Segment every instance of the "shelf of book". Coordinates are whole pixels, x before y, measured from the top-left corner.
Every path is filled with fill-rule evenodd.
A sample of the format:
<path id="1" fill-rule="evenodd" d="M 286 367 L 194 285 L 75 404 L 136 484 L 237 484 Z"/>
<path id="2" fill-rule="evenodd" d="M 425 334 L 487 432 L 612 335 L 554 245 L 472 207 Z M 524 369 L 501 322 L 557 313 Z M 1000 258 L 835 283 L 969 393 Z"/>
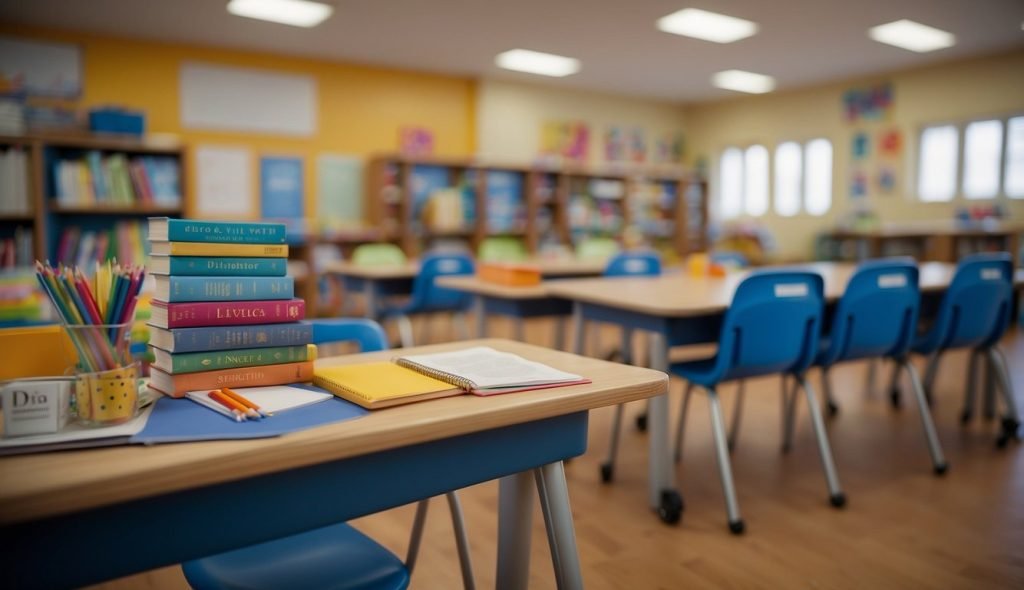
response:
<path id="1" fill-rule="evenodd" d="M 115 215 L 148 216 L 159 216 L 178 217 L 182 216 L 183 210 L 180 206 L 165 206 L 146 204 L 120 205 L 112 204 L 100 204 L 64 205 L 59 203 L 54 199 L 50 199 L 49 210 L 53 213 L 68 215 Z"/>

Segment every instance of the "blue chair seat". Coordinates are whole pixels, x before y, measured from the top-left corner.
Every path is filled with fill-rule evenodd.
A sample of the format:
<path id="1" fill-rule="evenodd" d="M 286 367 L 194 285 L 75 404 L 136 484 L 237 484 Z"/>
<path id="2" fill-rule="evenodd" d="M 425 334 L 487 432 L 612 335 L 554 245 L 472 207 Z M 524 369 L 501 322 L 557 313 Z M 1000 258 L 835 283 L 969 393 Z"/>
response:
<path id="1" fill-rule="evenodd" d="M 345 523 L 334 525 L 189 562 L 183 565 L 183 570 L 189 584 L 197 590 L 233 590 L 279 588 L 293 590 L 401 590 L 408 587 L 410 579 L 408 570 L 399 558 L 371 539 Z"/>
<path id="2" fill-rule="evenodd" d="M 669 372 L 703 387 L 708 387 L 713 385 L 717 382 L 715 373 L 715 369 L 718 362 L 717 355 L 709 358 L 676 363 L 671 364 Z"/>

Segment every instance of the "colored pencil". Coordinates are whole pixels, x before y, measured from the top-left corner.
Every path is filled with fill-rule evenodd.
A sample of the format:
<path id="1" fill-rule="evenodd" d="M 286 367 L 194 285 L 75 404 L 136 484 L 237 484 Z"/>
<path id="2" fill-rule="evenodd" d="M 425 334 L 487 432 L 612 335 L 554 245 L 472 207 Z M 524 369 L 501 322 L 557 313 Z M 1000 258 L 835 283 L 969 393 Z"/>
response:
<path id="1" fill-rule="evenodd" d="M 233 399 L 244 406 L 253 410 L 261 417 L 266 417 L 269 415 L 262 411 L 260 407 L 237 392 L 224 386 L 220 391 L 225 395 Z"/>

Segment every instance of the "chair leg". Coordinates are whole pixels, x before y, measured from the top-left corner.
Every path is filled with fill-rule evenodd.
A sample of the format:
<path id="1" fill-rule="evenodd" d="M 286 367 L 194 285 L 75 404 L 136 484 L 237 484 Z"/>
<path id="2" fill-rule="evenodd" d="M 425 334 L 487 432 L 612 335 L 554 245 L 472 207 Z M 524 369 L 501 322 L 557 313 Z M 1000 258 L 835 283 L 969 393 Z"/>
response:
<path id="1" fill-rule="evenodd" d="M 997 440 L 997 447 L 1004 448 L 1010 439 L 1020 440 L 1018 433 L 1020 422 L 1017 406 L 1008 372 L 1005 358 L 999 349 L 994 346 L 987 350 L 995 375 L 999 382 L 999 388 L 1003 395 L 1003 400 L 1006 407 L 1006 412 L 1003 417 L 1002 422 L 1001 432 Z"/>
<path id="2" fill-rule="evenodd" d="M 794 378 L 791 389 L 786 387 L 786 379 L 783 383 L 784 412 L 783 417 L 783 440 L 782 451 L 787 454 L 791 449 L 795 429 L 796 415 L 796 407 L 798 399 L 798 383 Z"/>
<path id="3" fill-rule="evenodd" d="M 895 362 L 893 366 L 889 389 L 889 391 L 891 406 L 895 409 L 899 409 L 901 406 L 901 393 L 899 387 L 900 384 L 899 379 L 901 370 L 901 366 L 899 362 Z"/>
<path id="4" fill-rule="evenodd" d="M 635 417 L 635 425 L 638 431 L 645 432 L 647 429 L 648 416 L 650 405 L 649 399 L 647 403 L 646 403 L 643 411 Z"/>
<path id="5" fill-rule="evenodd" d="M 839 508 L 845 506 L 846 500 L 840 484 L 824 422 L 816 395 L 803 376 L 797 376 L 796 379 L 804 391 L 807 399 L 811 421 L 819 449 L 819 454 L 825 474 L 831 503 L 835 507 Z"/>
<path id="6" fill-rule="evenodd" d="M 741 517 L 735 490 L 727 444 L 725 427 L 721 408 L 717 393 L 714 389 L 708 389 L 708 396 L 711 420 L 716 454 L 726 505 L 729 529 L 733 534 L 743 534 L 745 525 Z"/>
<path id="7" fill-rule="evenodd" d="M 728 437 L 728 446 L 730 453 L 734 451 L 736 447 L 741 420 L 745 391 L 745 380 L 739 380 L 737 387 L 736 397 L 734 403 L 732 420 L 729 428 Z"/>
<path id="8" fill-rule="evenodd" d="M 691 382 L 687 382 L 680 410 L 675 439 L 673 460 L 678 464 L 681 460 L 681 456 L 683 444 L 685 423 L 687 416 L 688 407 L 692 392 L 695 385 Z"/>
<path id="9" fill-rule="evenodd" d="M 407 315 L 398 315 L 397 320 L 402 347 L 410 347 L 414 346 L 413 327 L 411 320 Z"/>
<path id="10" fill-rule="evenodd" d="M 822 386 L 824 395 L 826 409 L 828 417 L 834 417 L 838 414 L 839 408 L 834 398 L 831 379 L 827 368 L 822 368 L 821 373 Z M 873 367 L 874 360 L 871 361 Z"/>
<path id="11" fill-rule="evenodd" d="M 922 385 L 916 370 L 907 358 L 899 360 L 897 367 L 905 369 L 910 378 L 913 391 L 915 395 L 933 464 L 933 468 L 936 475 L 943 475 L 948 469 L 948 464 L 945 459 Z"/>
<path id="12" fill-rule="evenodd" d="M 923 384 L 925 395 L 930 406 L 933 401 L 934 384 L 941 359 L 941 352 L 936 351 L 929 357 Z"/>
<path id="13" fill-rule="evenodd" d="M 961 424 L 966 425 L 971 421 L 976 403 L 977 366 L 981 352 L 975 349 L 970 352 L 968 363 L 966 380 L 964 404 L 961 412 L 960 419 Z"/>
<path id="14" fill-rule="evenodd" d="M 411 575 L 416 563 L 426 518 L 429 506 L 430 498 L 428 498 L 418 502 L 411 533 L 405 564 Z"/>
<path id="15" fill-rule="evenodd" d="M 457 492 L 446 492 L 446 497 L 448 501 L 456 542 L 464 588 L 466 590 L 475 590 L 475 584 L 469 547 L 468 537 L 466 532 L 462 508 Z"/>
<path id="16" fill-rule="evenodd" d="M 983 365 L 982 408 L 982 415 L 986 421 L 992 421 L 995 417 L 995 384 L 996 379 L 991 361 L 986 359 Z"/>
<path id="17" fill-rule="evenodd" d="M 600 471 L 602 482 L 607 483 L 612 481 L 614 477 L 614 469 L 618 450 L 621 427 L 624 411 L 624 405 L 620 404 L 615 407 L 610 436 L 610 442 L 608 454 L 606 461 L 600 467 Z"/>
<path id="18" fill-rule="evenodd" d="M 878 365 L 881 361 L 878 359 L 873 358 L 868 361 L 868 368 L 866 376 L 865 390 L 869 396 L 873 396 L 875 389 L 875 385 Z"/>
<path id="19" fill-rule="evenodd" d="M 572 516 L 563 464 L 559 462 L 544 465 L 533 470 L 545 524 L 556 582 L 556 587 L 560 590 L 582 590 L 583 584 Z"/>

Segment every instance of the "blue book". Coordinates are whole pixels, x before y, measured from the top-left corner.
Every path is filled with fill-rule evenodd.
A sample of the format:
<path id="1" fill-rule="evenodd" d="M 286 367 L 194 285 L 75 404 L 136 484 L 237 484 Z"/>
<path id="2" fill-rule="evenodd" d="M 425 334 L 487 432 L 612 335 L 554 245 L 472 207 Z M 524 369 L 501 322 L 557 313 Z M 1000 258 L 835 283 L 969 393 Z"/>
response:
<path id="1" fill-rule="evenodd" d="M 280 223 L 233 222 L 174 219 L 163 217 L 150 217 L 149 222 L 149 236 L 151 241 L 251 244 L 284 244 L 286 237 L 285 225 Z"/>
<path id="2" fill-rule="evenodd" d="M 170 303 L 183 302 L 268 300 L 292 299 L 294 295 L 294 283 L 292 277 L 240 277 L 218 276 L 176 276 L 154 275 L 155 288 L 154 299 Z"/>
<path id="3" fill-rule="evenodd" d="M 304 345 L 312 342 L 312 324 L 305 322 L 235 326 L 223 326 L 165 329 L 150 325 L 150 345 L 171 353 L 197 352 Z"/>
<path id="4" fill-rule="evenodd" d="M 171 157 L 143 157 L 142 162 L 149 181 L 154 201 L 157 203 L 175 206 L 180 204 L 181 199 L 180 180 L 180 172 L 177 160 Z"/>
<path id="5" fill-rule="evenodd" d="M 187 276 L 219 276 L 282 277 L 286 275 L 287 267 L 287 258 L 207 257 L 167 256 L 151 256 L 149 260 L 148 269 L 151 274 L 158 275 Z"/>

